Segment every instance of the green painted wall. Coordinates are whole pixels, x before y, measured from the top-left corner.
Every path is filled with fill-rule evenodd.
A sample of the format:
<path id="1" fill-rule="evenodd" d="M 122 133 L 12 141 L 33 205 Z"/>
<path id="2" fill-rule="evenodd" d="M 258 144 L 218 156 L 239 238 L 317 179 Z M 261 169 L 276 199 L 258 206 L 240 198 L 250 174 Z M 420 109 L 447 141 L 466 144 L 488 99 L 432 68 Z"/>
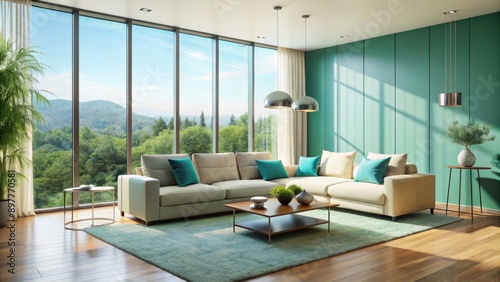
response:
<path id="1" fill-rule="evenodd" d="M 445 133 L 447 127 L 454 119 L 463 122 L 472 120 L 489 125 L 498 140 L 471 147 L 477 158 L 476 166 L 490 166 L 493 170 L 481 171 L 482 202 L 484 208 L 500 210 L 500 162 L 495 163 L 496 154 L 500 154 L 500 12 L 488 15 L 457 21 L 457 59 L 456 90 L 462 91 L 463 106 L 457 107 L 438 107 L 438 93 L 445 91 L 444 70 L 445 61 L 444 24 L 438 25 L 308 52 L 306 56 L 306 80 L 307 94 L 316 98 L 320 104 L 320 111 L 308 114 L 308 155 L 319 155 L 323 149 L 341 152 L 357 150 L 357 162 L 369 152 L 388 153 L 408 153 L 408 161 L 417 164 L 419 171 L 436 174 L 436 198 L 438 202 L 446 202 L 449 171 L 445 166 L 457 164 L 456 158 L 462 147 L 451 143 Z M 462 179 L 461 205 L 470 205 L 469 175 L 465 172 Z M 458 204 L 458 171 L 454 171 L 450 196 L 450 203 Z M 479 195 L 477 187 L 477 173 L 472 174 L 473 185 L 473 205 L 479 207 Z M 448 80 L 447 91 L 450 86 Z M 453 82 L 451 88 L 455 89 Z"/>

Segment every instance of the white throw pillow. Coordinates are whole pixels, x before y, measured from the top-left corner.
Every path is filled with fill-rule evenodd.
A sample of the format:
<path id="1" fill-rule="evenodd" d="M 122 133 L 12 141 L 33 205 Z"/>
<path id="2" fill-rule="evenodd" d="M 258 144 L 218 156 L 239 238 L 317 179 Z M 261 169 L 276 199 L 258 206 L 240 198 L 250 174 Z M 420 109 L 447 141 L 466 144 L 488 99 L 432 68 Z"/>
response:
<path id="1" fill-rule="evenodd" d="M 356 151 L 341 153 L 327 151 L 323 149 L 321 160 L 319 175 L 324 176 L 332 176 L 345 178 L 352 179 L 353 175 L 353 167 Z"/>
<path id="2" fill-rule="evenodd" d="M 405 174 L 405 170 L 407 161 L 407 154 L 381 154 L 369 152 L 367 156 L 367 159 L 377 159 L 391 157 L 385 176 L 397 175 L 401 175 Z"/>

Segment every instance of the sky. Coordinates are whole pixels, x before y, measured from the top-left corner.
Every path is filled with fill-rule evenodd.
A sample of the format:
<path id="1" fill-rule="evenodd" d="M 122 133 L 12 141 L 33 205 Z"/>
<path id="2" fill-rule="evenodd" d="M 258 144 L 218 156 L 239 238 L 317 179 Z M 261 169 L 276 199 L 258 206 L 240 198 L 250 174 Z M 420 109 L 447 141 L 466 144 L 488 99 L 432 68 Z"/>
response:
<path id="1" fill-rule="evenodd" d="M 80 16 L 80 49 L 80 101 L 103 100 L 111 101 L 125 107 L 126 103 L 126 24 Z M 134 25 L 132 29 L 132 78 L 133 111 L 140 114 L 154 117 L 163 116 L 171 116 L 173 112 L 173 32 Z M 52 92 L 50 99 L 72 99 L 72 14 L 34 7 L 32 13 L 32 33 L 31 44 L 41 52 L 40 61 L 47 65 L 45 78 L 40 79 L 40 88 Z M 212 95 L 213 43 L 212 39 L 181 33 L 180 38 L 180 114 L 199 116 L 202 110 L 208 117 L 212 111 Z M 231 42 L 219 41 L 219 115 L 240 115 L 248 111 L 248 66 L 249 46 Z M 256 48 L 255 57 L 256 99 L 256 116 L 267 115 L 267 111 L 261 106 L 265 96 L 276 88 L 276 51 L 263 48 Z"/>

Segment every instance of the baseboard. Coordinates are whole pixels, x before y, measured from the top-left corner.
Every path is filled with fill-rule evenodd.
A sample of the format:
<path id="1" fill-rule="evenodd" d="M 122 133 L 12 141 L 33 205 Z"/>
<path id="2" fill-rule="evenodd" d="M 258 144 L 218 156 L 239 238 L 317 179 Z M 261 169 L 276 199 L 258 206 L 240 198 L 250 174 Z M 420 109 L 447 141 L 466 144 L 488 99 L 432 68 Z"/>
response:
<path id="1" fill-rule="evenodd" d="M 482 207 L 483 213 L 491 214 L 496 215 L 500 215 L 500 210 L 491 209 Z M 458 204 L 448 204 L 448 212 L 458 212 Z M 466 213 L 470 213 L 471 209 L 472 208 L 468 205 L 460 205 L 460 211 Z M 446 203 L 436 202 L 436 209 L 445 210 L 446 210 Z M 478 206 L 473 206 L 473 213 L 476 214 L 480 214 L 482 209 Z"/>

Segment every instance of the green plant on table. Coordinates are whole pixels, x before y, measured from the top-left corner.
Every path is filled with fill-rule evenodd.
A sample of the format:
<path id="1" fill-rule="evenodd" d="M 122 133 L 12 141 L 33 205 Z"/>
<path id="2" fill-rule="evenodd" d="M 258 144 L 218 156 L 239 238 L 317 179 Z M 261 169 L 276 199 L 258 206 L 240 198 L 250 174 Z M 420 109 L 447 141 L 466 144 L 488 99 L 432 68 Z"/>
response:
<path id="1" fill-rule="evenodd" d="M 270 191 L 270 196 L 274 197 L 285 196 L 293 196 L 294 194 L 294 192 L 286 187 L 284 186 L 274 186 Z"/>
<path id="2" fill-rule="evenodd" d="M 287 188 L 292 191 L 295 196 L 301 193 L 303 189 L 299 186 L 295 184 L 293 184 L 287 187 Z"/>
<path id="3" fill-rule="evenodd" d="M 44 66 L 38 62 L 36 56 L 38 52 L 31 48 L 20 48 L 16 49 L 13 42 L 0 35 L 0 201 L 5 199 L 8 185 L 8 172 L 15 163 L 20 167 L 31 164 L 23 145 L 31 130 L 37 123 L 43 121 L 43 117 L 33 105 L 32 99 L 45 104 L 49 104 L 49 101 L 42 95 L 42 91 L 36 89 L 37 77 L 43 77 L 43 72 Z M 19 172 L 17 175 L 23 176 Z"/>
<path id="4" fill-rule="evenodd" d="M 447 134 L 451 140 L 451 142 L 468 147 L 474 145 L 481 144 L 487 141 L 494 141 L 496 137 L 495 135 L 491 136 L 488 136 L 490 132 L 490 127 L 486 125 L 482 125 L 478 124 L 473 121 L 468 121 L 465 125 L 461 125 L 458 121 L 453 121 L 450 125 L 447 130 Z"/>

